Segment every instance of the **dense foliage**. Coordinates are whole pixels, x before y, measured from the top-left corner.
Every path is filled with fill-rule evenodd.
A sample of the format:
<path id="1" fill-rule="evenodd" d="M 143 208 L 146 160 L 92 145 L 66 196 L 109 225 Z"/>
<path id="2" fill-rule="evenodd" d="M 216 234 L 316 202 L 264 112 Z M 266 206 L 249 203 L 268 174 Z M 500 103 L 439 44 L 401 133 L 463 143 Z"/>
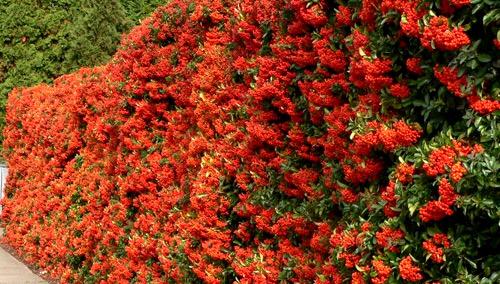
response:
<path id="1" fill-rule="evenodd" d="M 43 82 L 48 83 L 60 75 L 72 72 L 83 66 L 95 66 L 104 63 L 109 60 L 114 53 L 122 33 L 129 29 L 139 19 L 151 13 L 154 7 L 165 1 L 153 0 L 131 1 L 62 0 L 39 1 L 29 0 L 0 0 L 0 130 L 4 124 L 4 113 L 7 94 L 16 86 L 30 86 Z"/>
<path id="2" fill-rule="evenodd" d="M 124 9 L 126 14 L 127 18 L 133 20 L 135 23 L 148 16 L 159 6 L 168 2 L 168 0 L 118 0 Z"/>
<path id="3" fill-rule="evenodd" d="M 361 0 L 341 1 L 305 0 L 214 1 L 172 0 L 125 37 L 122 46 L 109 64 L 58 78 L 53 86 L 43 85 L 14 91 L 9 97 L 4 146 L 10 170 L 2 218 L 6 228 L 5 240 L 27 258 L 66 283 L 279 283 L 390 283 L 411 282 L 456 283 L 498 283 L 500 275 L 499 125 L 499 65 L 499 1 L 463 0 Z"/>

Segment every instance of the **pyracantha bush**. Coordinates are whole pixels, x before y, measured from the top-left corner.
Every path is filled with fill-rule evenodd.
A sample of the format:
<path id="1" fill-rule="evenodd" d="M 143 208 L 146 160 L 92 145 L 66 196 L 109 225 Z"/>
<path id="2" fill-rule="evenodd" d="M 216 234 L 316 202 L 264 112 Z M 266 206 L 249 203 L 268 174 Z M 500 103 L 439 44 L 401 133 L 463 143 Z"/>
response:
<path id="1" fill-rule="evenodd" d="M 121 48 L 108 65 L 60 77 L 54 84 L 13 91 L 9 97 L 4 147 L 10 170 L 2 217 L 6 230 L 5 240 L 31 262 L 67 283 L 395 283 L 405 282 L 450 283 L 491 283 L 499 281 L 499 141 L 498 20 L 499 1 L 356 0 L 346 1 L 305 0 L 215 1 L 172 0 L 124 37 Z"/>

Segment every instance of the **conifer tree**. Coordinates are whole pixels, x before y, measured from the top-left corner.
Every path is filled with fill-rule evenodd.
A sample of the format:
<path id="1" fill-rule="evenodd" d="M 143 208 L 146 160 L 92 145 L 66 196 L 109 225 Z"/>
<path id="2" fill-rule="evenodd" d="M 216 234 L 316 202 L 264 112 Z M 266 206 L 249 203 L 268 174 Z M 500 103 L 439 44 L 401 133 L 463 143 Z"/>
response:
<path id="1" fill-rule="evenodd" d="M 0 131 L 4 127 L 5 104 L 8 93 L 15 87 L 30 86 L 41 83 L 49 83 L 58 76 L 74 71 L 83 66 L 95 66 L 106 62 L 114 52 L 122 34 L 126 31 L 141 18 L 147 16 L 163 0 L 148 0 L 130 1 L 108 0 L 104 1 L 96 0 L 0 0 Z"/>

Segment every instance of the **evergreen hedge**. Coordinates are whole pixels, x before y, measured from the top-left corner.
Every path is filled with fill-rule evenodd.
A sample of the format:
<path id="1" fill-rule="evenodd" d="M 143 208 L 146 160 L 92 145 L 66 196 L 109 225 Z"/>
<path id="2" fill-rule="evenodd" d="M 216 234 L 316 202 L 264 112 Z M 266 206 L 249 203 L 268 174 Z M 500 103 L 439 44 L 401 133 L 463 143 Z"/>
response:
<path id="1" fill-rule="evenodd" d="M 9 97 L 4 145 L 10 169 L 1 218 L 6 230 L 5 240 L 30 261 L 67 283 L 316 283 L 498 283 L 500 279 L 500 191 L 499 64 L 500 34 L 498 29 L 500 2 L 489 0 L 360 0 L 338 1 L 310 0 L 172 0 L 124 37 L 120 49 L 108 64 L 62 76 L 52 84 L 14 90 Z"/>

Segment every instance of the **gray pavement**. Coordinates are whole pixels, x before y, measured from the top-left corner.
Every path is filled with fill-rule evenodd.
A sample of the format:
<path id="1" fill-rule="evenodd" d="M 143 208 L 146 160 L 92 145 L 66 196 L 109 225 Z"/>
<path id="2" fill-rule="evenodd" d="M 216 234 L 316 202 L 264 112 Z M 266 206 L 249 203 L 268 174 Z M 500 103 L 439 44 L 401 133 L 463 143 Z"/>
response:
<path id="1" fill-rule="evenodd" d="M 42 279 L 29 270 L 27 267 L 0 247 L 0 284 L 17 284 L 48 283 Z M 0 239 L 3 234 L 3 230 L 0 229 Z"/>

